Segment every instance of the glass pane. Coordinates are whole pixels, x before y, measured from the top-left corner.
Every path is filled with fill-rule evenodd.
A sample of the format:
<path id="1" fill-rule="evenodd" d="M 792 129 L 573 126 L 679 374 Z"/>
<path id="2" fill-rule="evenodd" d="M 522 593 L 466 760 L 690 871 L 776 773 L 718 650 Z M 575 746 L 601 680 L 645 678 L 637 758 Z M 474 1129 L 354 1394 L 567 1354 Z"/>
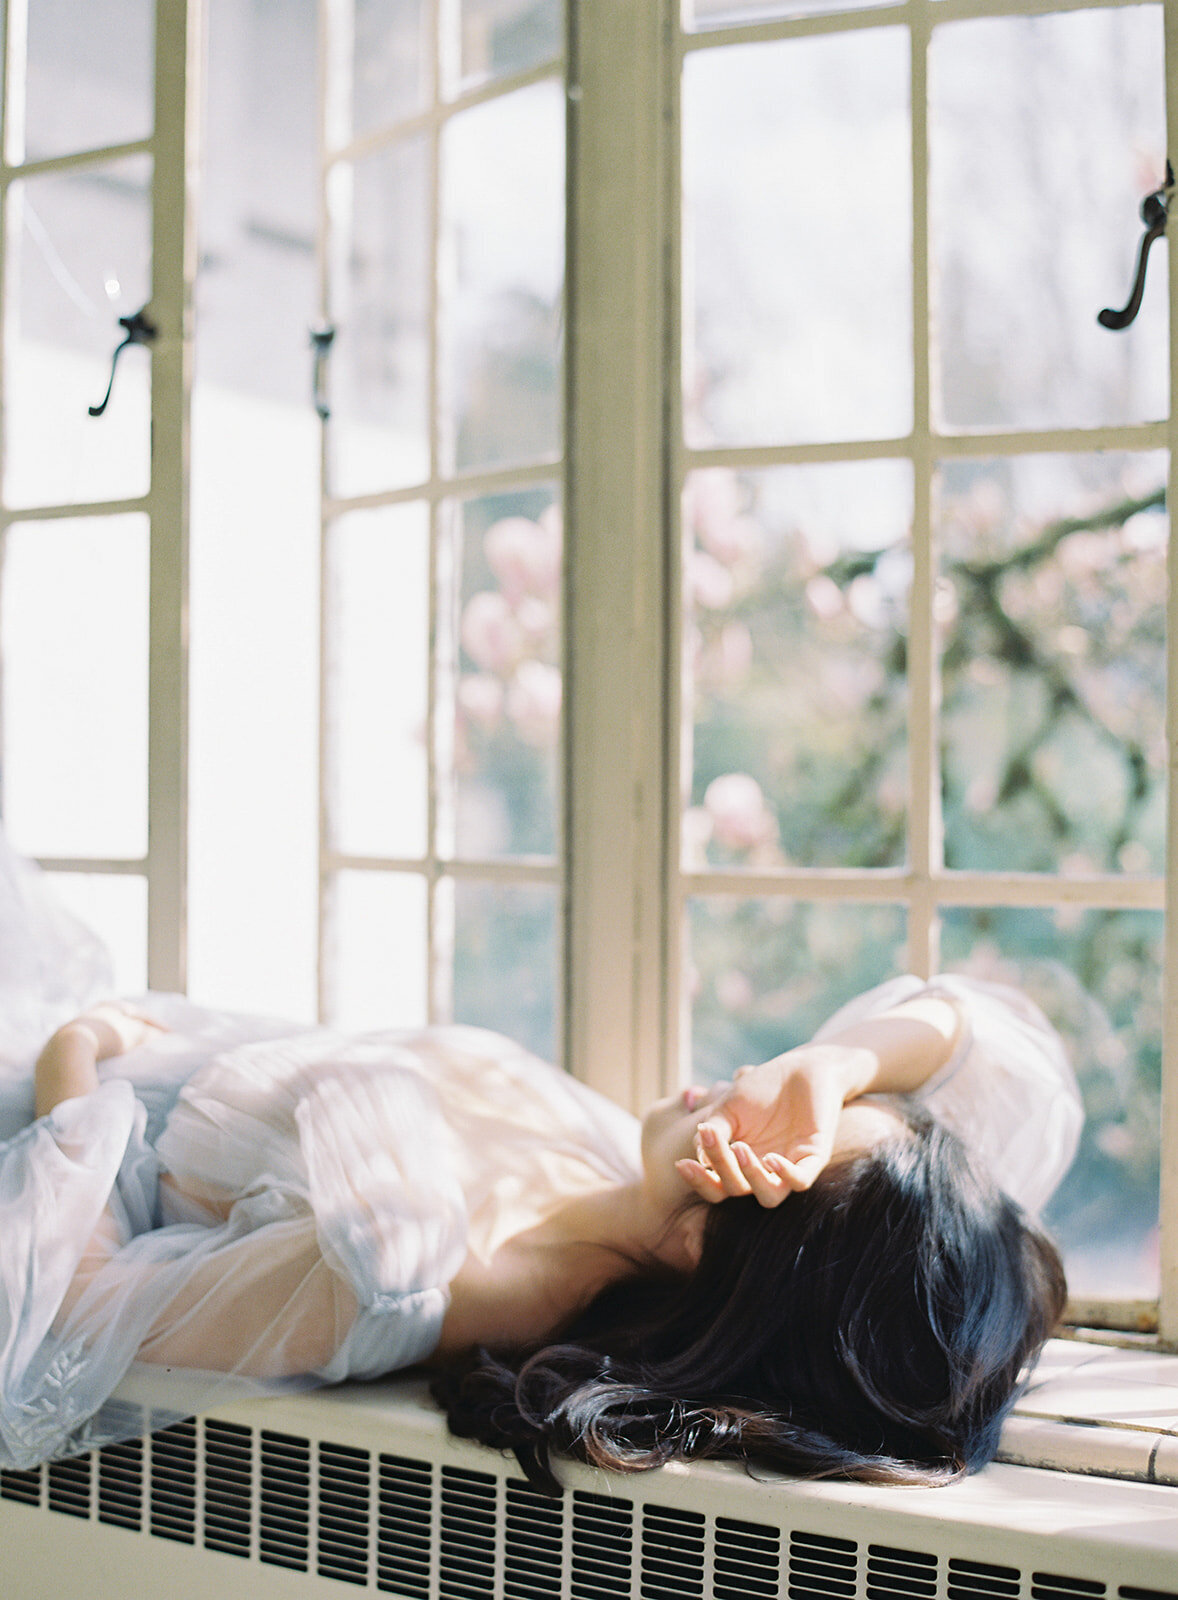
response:
<path id="1" fill-rule="evenodd" d="M 864 5 L 885 5 L 891 0 L 685 0 L 685 26 L 699 30 L 736 26 L 799 16 L 823 14 L 846 9 L 862 9 Z"/>
<path id="2" fill-rule="evenodd" d="M 460 88 L 466 89 L 476 84 L 534 67 L 558 55 L 562 47 L 561 29 L 562 9 L 558 0 L 461 0 L 460 25 Z"/>
<path id="3" fill-rule="evenodd" d="M 109 378 L 113 348 L 125 337 L 117 318 L 137 312 L 150 296 L 151 166 L 149 159 L 136 157 L 101 167 L 19 181 L 10 188 L 8 217 L 13 269 L 9 279 L 5 355 L 5 498 L 12 505 L 66 504 L 138 496 L 147 491 L 150 467 L 150 354 L 135 347 L 123 353 L 110 406 L 100 418 L 89 417 L 88 408 L 101 402 Z"/>
<path id="4" fill-rule="evenodd" d="M 29 159 L 47 158 L 139 140 L 151 135 L 154 118 L 154 0 L 89 0 L 82 6 L 75 0 L 28 0 L 25 155 Z"/>
<path id="5" fill-rule="evenodd" d="M 188 964 L 187 993 L 201 1004 L 312 1021 L 317 1009 L 319 797 L 320 778 L 318 637 L 320 606 L 320 424 L 309 403 L 309 354 L 304 332 L 319 315 L 314 233 L 320 170 L 317 131 L 317 0 L 250 0 L 230 6 L 216 0 L 208 9 L 207 103 L 214 109 L 202 151 L 192 434 Z"/>
<path id="6" fill-rule="evenodd" d="M 424 0 L 355 0 L 352 65 L 353 133 L 355 137 L 414 113 L 427 102 L 430 59 L 429 10 Z"/>
<path id="7" fill-rule="evenodd" d="M 339 166 L 330 175 L 335 248 L 332 270 L 332 319 L 338 329 L 330 360 L 331 423 L 328 430 L 331 492 L 339 496 L 357 495 L 424 481 L 429 476 L 429 315 L 430 285 L 429 146 L 424 136 L 391 145 L 351 167 Z"/>
<path id="8" fill-rule="evenodd" d="M 1064 1037 L 1083 1095 L 1087 1119 L 1077 1160 L 1045 1213 L 1048 1226 L 1063 1247 L 1070 1291 L 1077 1296 L 1155 1298 L 1159 1291 L 1158 1232 L 1163 933 L 1161 913 L 990 908 L 949 911 L 943 919 L 944 968 L 1017 985 L 1039 1004 Z"/>
<path id="9" fill-rule="evenodd" d="M 1162 872 L 1164 850 L 1165 565 L 1168 528 L 1163 506 L 1167 464 L 1164 453 L 1111 454 L 1035 456 L 943 464 L 939 476 L 941 544 L 940 612 L 944 627 L 942 736 L 946 863 L 952 867 L 1063 872 Z"/>
<path id="10" fill-rule="evenodd" d="M 691 1001 L 691 1080 L 705 1083 L 729 1078 L 740 1065 L 760 1062 L 808 1040 L 828 1017 L 852 997 L 904 970 L 906 915 L 900 906 L 838 903 L 802 903 L 773 898 L 711 896 L 689 899 L 684 991 Z"/>
<path id="11" fill-rule="evenodd" d="M 931 227 L 934 301 L 938 308 L 939 418 L 947 428 L 1069 426 L 1126 423 L 1165 416 L 1168 405 L 1168 321 L 1165 253 L 1152 252 L 1143 311 L 1129 331 L 1109 332 L 1095 321 L 1101 307 L 1122 307 L 1128 298 L 1141 229 L 1139 200 L 1163 181 L 1166 154 L 1160 5 L 1029 18 L 991 18 L 940 26 L 933 33 L 930 66 Z"/>
<path id="12" fill-rule="evenodd" d="M 905 664 L 912 508 L 912 472 L 906 462 L 873 462 L 784 468 L 739 476 L 729 469 L 710 469 L 690 475 L 686 497 L 686 674 L 694 693 L 692 806 L 683 819 L 685 866 L 879 866 L 900 864 L 905 856 L 907 717 Z"/>
<path id="13" fill-rule="evenodd" d="M 444 647 L 439 711 L 442 779 L 439 837 L 441 851 L 472 859 L 554 854 L 557 847 L 557 771 L 561 724 L 562 679 L 560 670 L 561 520 L 553 486 L 538 487 L 467 501 L 451 508 L 455 588 L 448 600 L 450 637 Z M 448 671 L 448 660 L 457 660 L 457 672 Z"/>
<path id="14" fill-rule="evenodd" d="M 384 1027 L 421 1026 L 427 1021 L 427 886 L 423 877 L 389 873 L 342 872 L 335 879 L 330 949 L 334 959 L 328 977 L 330 1023 L 351 1030 Z"/>
<path id="15" fill-rule="evenodd" d="M 9 528 L 4 554 L 0 636 L 3 640 L 3 768 L 5 779 L 5 826 L 15 849 L 30 855 L 140 858 L 147 849 L 148 518 L 128 517 L 18 524 Z"/>
<path id="16" fill-rule="evenodd" d="M 112 958 L 114 993 L 134 996 L 147 990 L 147 884 L 145 878 L 129 875 L 66 873 L 54 873 L 52 885 L 62 901 L 103 940 Z"/>
<path id="17" fill-rule="evenodd" d="M 509 886 L 460 882 L 454 885 L 455 913 L 453 992 L 453 1020 L 485 1027 L 501 1032 L 549 1062 L 557 1060 L 556 1013 L 556 982 L 558 951 L 558 890 L 544 886 Z"/>
<path id="18" fill-rule="evenodd" d="M 444 132 L 442 182 L 443 245 L 442 392 L 441 423 L 445 460 L 458 468 L 549 458 L 559 452 L 561 329 L 564 222 L 564 95 L 559 83 L 545 81 L 470 109 L 454 117 Z"/>
<path id="19" fill-rule="evenodd" d="M 333 842 L 337 848 L 355 854 L 422 857 L 426 849 L 427 793 L 426 733 L 430 636 L 429 515 L 425 503 L 353 513 L 334 522 L 328 533 L 330 609 L 327 660 L 328 726 L 332 746 Z"/>
<path id="20" fill-rule="evenodd" d="M 685 310 L 685 425 L 688 442 L 696 447 L 899 436 L 909 431 L 912 415 L 909 45 L 906 29 L 867 32 L 693 51 L 684 65 Z"/>

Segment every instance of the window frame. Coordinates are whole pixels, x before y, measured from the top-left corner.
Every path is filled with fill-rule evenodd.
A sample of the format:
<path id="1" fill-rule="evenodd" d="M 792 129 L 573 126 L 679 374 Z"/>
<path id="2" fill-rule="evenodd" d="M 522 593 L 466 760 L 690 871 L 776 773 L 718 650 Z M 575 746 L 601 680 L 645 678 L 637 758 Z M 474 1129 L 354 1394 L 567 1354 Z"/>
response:
<path id="1" fill-rule="evenodd" d="M 721 893 L 849 903 L 890 902 L 908 911 L 908 969 L 928 977 L 938 968 L 939 910 L 968 905 L 1165 910 L 1161 1301 L 1074 1301 L 1068 1315 L 1078 1324 L 1158 1333 L 1164 1343 L 1178 1344 L 1178 874 L 1141 878 L 948 870 L 943 861 L 938 724 L 939 664 L 933 617 L 932 483 L 937 460 L 1099 449 L 1170 449 L 1169 505 L 1178 448 L 1178 344 L 1171 330 L 1171 416 L 1163 422 L 1111 427 L 937 434 L 932 415 L 928 160 L 928 53 L 935 26 L 964 19 L 1118 7 L 1135 0 L 925 0 L 687 32 L 674 0 L 632 9 L 622 0 L 570 0 L 569 345 L 569 704 L 566 791 L 569 797 L 568 1064 L 577 1075 L 635 1107 L 686 1082 L 688 1033 L 680 982 L 686 902 L 690 895 Z M 899 25 L 909 29 L 912 104 L 914 424 L 909 436 L 855 443 L 700 450 L 684 445 L 681 396 L 683 306 L 680 219 L 680 85 L 683 59 L 696 50 Z M 874 458 L 911 461 L 915 493 L 909 648 L 909 856 L 903 868 L 684 872 L 678 860 L 684 760 L 679 501 L 688 472 L 703 466 L 741 468 Z M 1163 0 L 1168 86 L 1178 83 L 1178 4 Z M 1178 712 L 1178 649 L 1168 650 L 1167 731 L 1172 752 Z M 1178 94 L 1170 92 L 1166 112 L 1169 150 L 1178 150 Z M 1168 807 L 1167 860 L 1178 850 L 1178 807 Z M 1178 641 L 1178 596 L 1170 586 L 1167 638 Z M 1178 270 L 1170 270 L 1170 326 L 1178 329 Z M 615 619 L 615 636 L 605 638 L 602 617 Z"/>

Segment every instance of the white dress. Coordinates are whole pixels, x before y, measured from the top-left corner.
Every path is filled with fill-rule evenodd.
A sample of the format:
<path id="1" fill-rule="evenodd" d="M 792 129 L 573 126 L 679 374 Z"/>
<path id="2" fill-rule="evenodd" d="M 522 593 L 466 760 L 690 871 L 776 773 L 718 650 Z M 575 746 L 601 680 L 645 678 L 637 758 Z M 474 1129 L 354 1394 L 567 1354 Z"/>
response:
<path id="1" fill-rule="evenodd" d="M 157 1047 L 108 1063 L 112 1074 L 94 1094 L 67 1102 L 0 1145 L 0 1466 L 23 1468 L 142 1432 L 146 1414 L 125 1404 L 128 1393 L 145 1397 L 154 1428 L 231 1398 L 387 1373 L 425 1358 L 437 1343 L 453 1277 L 472 1243 L 487 1248 L 504 1199 L 631 1179 L 640 1171 L 637 1120 L 497 1035 L 464 1027 L 374 1033 L 352 1040 L 315 1028 L 275 1036 L 276 1024 L 202 1012 L 178 997 L 156 996 L 148 1007 L 175 1029 Z M 921 1092 L 929 1107 L 967 1137 L 1002 1185 L 1029 1207 L 1044 1200 L 1072 1157 L 1080 1119 L 1078 1096 L 1057 1038 L 1042 1017 L 1015 993 L 957 979 L 940 979 L 934 987 L 953 994 L 967 1021 L 955 1057 Z M 187 1079 L 158 1138 L 146 1138 L 148 1113 L 131 1080 L 176 1075 Z M 900 979 L 854 1001 L 827 1028 L 885 1009 L 925 987 L 916 979 Z M 0 992 L 10 931 L 0 925 Z"/>

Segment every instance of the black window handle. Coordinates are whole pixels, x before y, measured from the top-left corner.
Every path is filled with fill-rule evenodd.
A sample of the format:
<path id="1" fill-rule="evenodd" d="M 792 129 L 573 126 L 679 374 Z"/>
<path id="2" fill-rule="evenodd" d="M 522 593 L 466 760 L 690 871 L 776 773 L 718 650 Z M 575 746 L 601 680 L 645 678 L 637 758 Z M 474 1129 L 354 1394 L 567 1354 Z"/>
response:
<path id="1" fill-rule="evenodd" d="M 1116 331 L 1128 327 L 1138 315 L 1144 292 L 1148 256 L 1153 243 L 1166 233 L 1170 192 L 1175 184 L 1172 164 L 1167 159 L 1165 184 L 1147 195 L 1141 203 L 1140 214 L 1146 230 L 1140 242 L 1135 279 L 1128 302 L 1121 311 L 1107 308 L 1100 311 L 1097 320 L 1103 327 Z"/>
<path id="2" fill-rule="evenodd" d="M 310 329 L 310 340 L 313 353 L 313 373 L 312 378 L 313 402 L 319 418 L 325 422 L 329 419 L 330 411 L 326 389 L 326 366 L 336 331 L 333 325 L 324 323 Z"/>
<path id="3" fill-rule="evenodd" d="M 158 330 L 146 315 L 147 306 L 130 316 L 118 318 L 118 323 L 125 331 L 126 336 L 113 352 L 110 376 L 106 392 L 100 404 L 88 408 L 90 417 L 100 417 L 105 411 L 111 396 L 119 355 L 130 345 L 149 346 L 156 338 Z"/>

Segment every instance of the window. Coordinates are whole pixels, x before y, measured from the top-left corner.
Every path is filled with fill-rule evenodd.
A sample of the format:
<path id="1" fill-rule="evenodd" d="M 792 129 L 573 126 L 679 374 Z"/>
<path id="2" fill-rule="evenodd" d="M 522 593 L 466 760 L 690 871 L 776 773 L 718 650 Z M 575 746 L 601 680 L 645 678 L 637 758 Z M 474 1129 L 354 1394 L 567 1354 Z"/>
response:
<path id="1" fill-rule="evenodd" d="M 110 65 L 75 37 L 55 64 L 64 0 L 9 4 L 5 243 L 7 446 L 4 477 L 4 808 L 15 841 L 46 859 L 157 984 L 181 981 L 187 927 L 196 995 L 364 1024 L 454 1017 L 501 1028 L 624 1100 L 644 1102 L 684 1073 L 715 1075 L 794 1043 L 844 998 L 896 971 L 950 968 L 1025 981 L 1070 1038 L 1090 1108 L 1085 1150 L 1054 1211 L 1084 1318 L 1178 1330 L 1177 1177 L 1161 1172 L 1163 1148 L 1178 1149 L 1178 1083 L 1162 1091 L 1165 878 L 1166 497 L 1171 449 L 1168 263 L 1155 248 L 1141 317 L 1125 334 L 1097 327 L 1095 312 L 1127 294 L 1142 196 L 1165 172 L 1165 6 L 930 0 L 855 8 L 764 0 L 573 4 L 566 20 L 554 0 L 321 0 L 209 0 L 209 78 L 236 91 L 211 94 L 197 322 L 191 577 L 183 553 L 183 389 L 167 379 L 168 340 L 152 352 L 156 461 L 146 478 L 147 361 L 128 352 L 101 450 L 82 434 L 68 494 L 45 441 L 61 406 L 101 392 L 114 311 L 180 306 L 192 258 L 148 271 L 151 203 L 182 193 L 183 138 L 150 118 L 151 9 L 139 0 L 141 49 Z M 31 625 L 68 569 L 79 639 L 95 572 L 118 573 L 117 651 L 94 637 L 93 705 L 55 676 Z M 125 782 L 58 814 L 34 733 L 69 716 Z M 102 65 L 79 127 L 44 122 L 70 50 Z M 192 585 L 192 740 L 186 756 L 184 583 Z M 321 431 L 309 404 L 309 324 L 322 331 Z M 287 353 L 260 358 L 250 311 L 261 299 Z M 158 0 L 156 40 L 186 38 L 181 0 Z M 269 74 L 268 121 L 250 117 L 250 84 Z M 317 186 L 305 132 L 319 116 L 323 132 Z"/>

